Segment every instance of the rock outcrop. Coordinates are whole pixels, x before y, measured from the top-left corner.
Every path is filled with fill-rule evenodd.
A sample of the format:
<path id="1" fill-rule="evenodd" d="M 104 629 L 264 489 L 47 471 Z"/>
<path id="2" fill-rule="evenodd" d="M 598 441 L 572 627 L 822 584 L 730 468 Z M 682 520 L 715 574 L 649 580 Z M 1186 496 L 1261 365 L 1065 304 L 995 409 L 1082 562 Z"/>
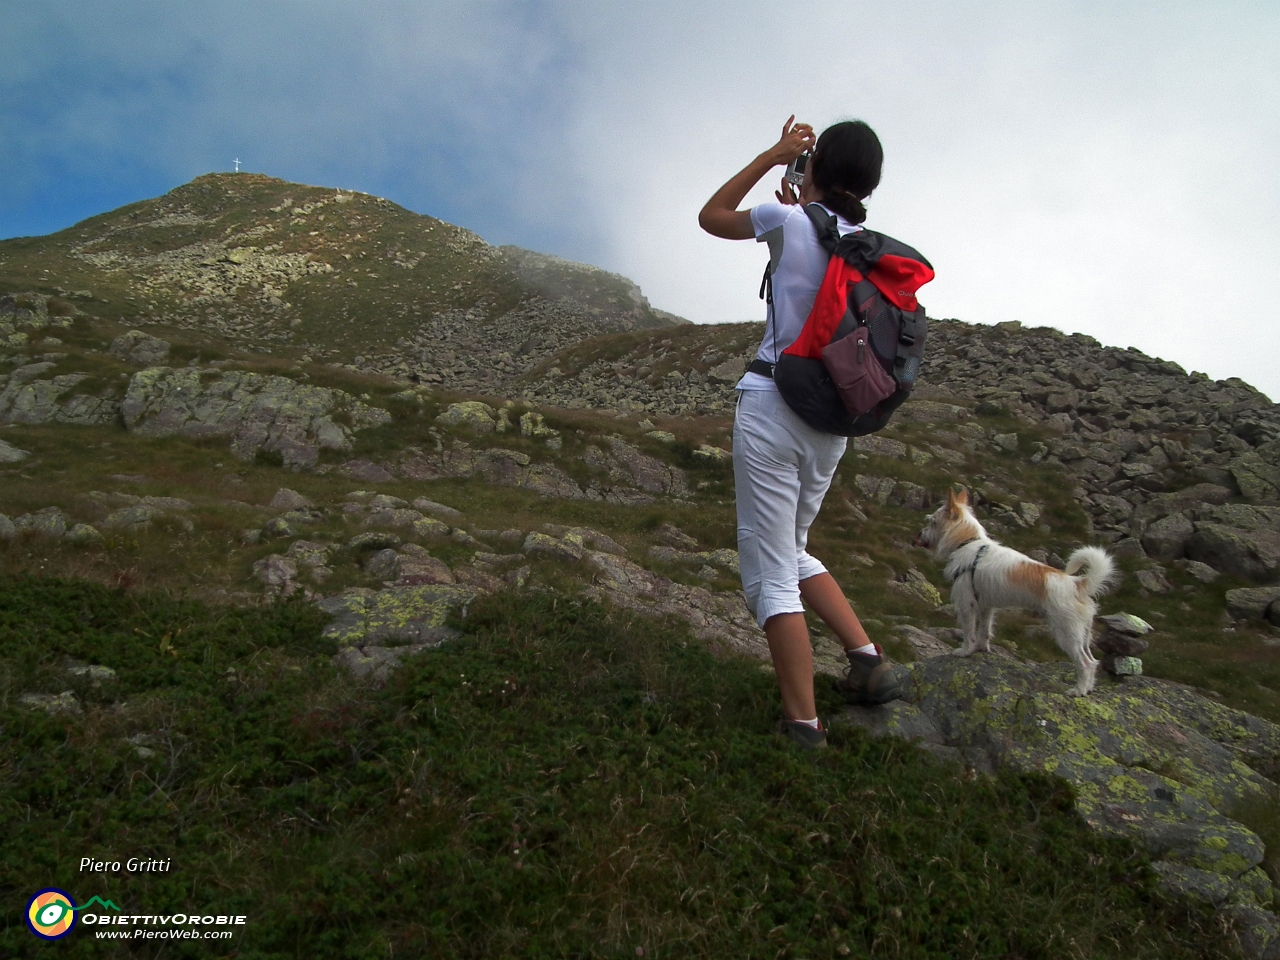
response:
<path id="1" fill-rule="evenodd" d="M 49 422 L 86 425 L 118 422 L 120 405 L 111 388 L 100 388 L 92 394 L 78 392 L 89 376 L 83 373 L 67 373 L 43 377 L 57 366 L 51 359 L 20 366 L 7 375 L 0 374 L 0 423 L 40 424 Z"/>
<path id="2" fill-rule="evenodd" d="M 229 437 L 232 454 L 243 459 L 252 459 L 259 450 L 279 454 L 286 467 L 304 468 L 316 465 L 321 449 L 344 451 L 351 449 L 353 430 L 381 425 L 392 419 L 386 411 L 366 405 L 342 391 L 302 384 L 288 378 L 239 371 L 215 372 L 194 368 L 153 367 L 133 376 L 120 411 L 127 429 L 142 436 Z M 350 428 L 334 418 L 341 413 L 351 424 Z"/>
<path id="3" fill-rule="evenodd" d="M 1266 912 L 1274 905 L 1271 883 L 1260 867 L 1265 849 L 1256 834 L 1230 817 L 1237 804 L 1276 789 L 1269 779 L 1280 767 L 1280 726 L 1217 703 L 1186 686 L 1143 677 L 1103 680 L 1089 697 L 1075 698 L 1065 695 L 1074 674 L 1067 663 L 1031 664 L 1000 656 L 955 657 L 935 656 L 904 667 L 906 699 L 877 708 L 849 707 L 841 719 L 875 733 L 918 741 L 925 750 L 987 772 L 1001 768 L 1052 773 L 1072 783 L 1081 815 L 1097 830 L 1130 838 L 1148 851 L 1166 886 L 1184 896 Z"/>

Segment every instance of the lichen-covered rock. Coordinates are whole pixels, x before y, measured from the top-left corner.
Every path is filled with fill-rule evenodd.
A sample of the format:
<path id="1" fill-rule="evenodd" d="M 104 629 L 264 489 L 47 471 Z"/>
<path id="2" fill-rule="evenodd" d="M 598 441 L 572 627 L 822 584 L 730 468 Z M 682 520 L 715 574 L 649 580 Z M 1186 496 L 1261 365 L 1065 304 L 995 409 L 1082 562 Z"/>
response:
<path id="1" fill-rule="evenodd" d="M 0 439 L 0 464 L 14 463 L 19 462 L 30 456 L 29 452 L 13 446 Z"/>
<path id="2" fill-rule="evenodd" d="M 1268 579 L 1280 571 L 1280 531 L 1264 529 L 1249 530 L 1214 522 L 1200 522 L 1195 524 L 1195 531 L 1185 547 L 1187 557 L 1204 563 L 1223 573 L 1256 581 Z"/>
<path id="3" fill-rule="evenodd" d="M 764 660 L 770 657 L 764 635 L 743 601 L 741 591 L 721 592 L 677 583 L 647 570 L 624 557 L 599 551 L 587 551 L 584 560 L 593 577 L 593 584 L 585 590 L 587 594 L 651 616 L 674 616 L 690 624 L 695 635 L 715 647 L 728 648 Z M 814 658 L 818 669 L 829 672 L 828 665 Z"/>
<path id="4" fill-rule="evenodd" d="M 126 531 L 140 530 L 150 526 L 151 522 L 161 515 L 161 511 L 154 507 L 138 503 L 113 512 L 101 523 L 107 529 Z"/>
<path id="5" fill-rule="evenodd" d="M 286 552 L 286 556 L 300 566 L 314 567 L 326 564 L 334 549 L 332 544 L 302 540 L 298 540 L 291 544 Z"/>
<path id="6" fill-rule="evenodd" d="M 1212 583 L 1220 577 L 1220 573 L 1208 565 L 1199 561 L 1187 561 L 1185 569 L 1186 573 L 1202 583 Z"/>
<path id="7" fill-rule="evenodd" d="M 435 645 L 458 634 L 445 624 L 450 611 L 464 605 L 474 598 L 475 591 L 467 587 L 452 585 L 391 586 L 379 591 L 350 591 L 318 602 L 318 607 L 336 617 L 323 631 L 323 635 L 347 645 L 365 648 L 372 646 L 390 646 L 399 643 Z"/>
<path id="8" fill-rule="evenodd" d="M 297 578 L 297 568 L 293 561 L 286 557 L 278 554 L 272 554 L 255 562 L 253 566 L 253 572 L 256 578 L 268 587 L 283 588 Z"/>
<path id="9" fill-rule="evenodd" d="M 74 373 L 55 376 L 50 379 L 38 379 L 39 375 L 53 369 L 54 363 L 46 361 L 21 367 L 14 371 L 0 389 L 0 422 L 39 424 L 52 422 L 90 425 L 116 422 L 120 411 L 120 403 L 111 396 L 88 396 L 74 393 L 75 388 L 88 378 L 88 374 Z"/>
<path id="10" fill-rule="evenodd" d="M 65 536 L 67 526 L 67 519 L 60 509 L 56 507 L 48 507 L 35 512 L 21 515 L 15 519 L 14 524 L 17 534 L 27 533 L 58 538 Z"/>
<path id="11" fill-rule="evenodd" d="M 570 527 L 554 524 L 543 524 L 542 531 L 548 534 L 579 546 L 584 546 L 591 549 L 623 556 L 627 555 L 627 549 L 605 534 L 591 528 L 581 527 Z"/>
<path id="12" fill-rule="evenodd" d="M 909 665 L 906 703 L 896 707 L 894 724 L 871 725 L 857 710 L 845 714 L 844 719 L 883 733 L 922 739 L 957 751 L 967 764 L 985 772 L 1001 768 L 1052 773 L 1072 783 L 1078 809 L 1086 821 L 1103 832 L 1126 836 L 1144 846 L 1153 858 L 1171 864 L 1165 872 L 1196 870 L 1217 874 L 1229 890 L 1224 897 L 1269 907 L 1269 886 L 1257 884 L 1264 847 L 1256 835 L 1226 815 L 1239 800 L 1273 789 L 1261 772 L 1273 770 L 1280 761 L 1280 726 L 1216 703 L 1185 686 L 1142 677 L 1100 682 L 1090 697 L 1074 698 L 1065 694 L 1075 672 L 1068 663 L 1035 664 L 982 655 L 972 658 L 936 657 Z"/>
<path id="13" fill-rule="evenodd" d="M 272 509 L 285 511 L 312 507 L 311 501 L 298 492 L 288 488 L 279 488 L 268 505 Z"/>
<path id="14" fill-rule="evenodd" d="M 371 511 L 365 519 L 365 523 L 370 526 L 387 526 L 397 528 L 413 527 L 420 522 L 426 521 L 422 514 L 412 509 L 376 509 Z M 439 523 L 439 521 L 430 521 L 430 523 Z"/>
<path id="15" fill-rule="evenodd" d="M 709 551 L 682 551 L 668 546 L 656 545 L 650 547 L 648 553 L 650 557 L 661 562 L 685 564 L 704 564 L 727 571 L 735 575 L 740 575 L 738 551 L 725 548 Z"/>
<path id="16" fill-rule="evenodd" d="M 546 425 L 542 414 L 532 411 L 528 411 L 519 418 L 520 432 L 522 436 L 543 440 L 551 445 L 556 446 L 560 439 L 560 432 Z"/>
<path id="17" fill-rule="evenodd" d="M 343 451 L 351 449 L 351 431 L 388 423 L 391 415 L 362 403 L 342 391 L 299 383 L 288 378 L 240 371 L 212 372 L 195 368 L 176 369 L 154 367 L 136 373 L 130 381 L 121 410 L 126 428 L 142 436 L 229 437 L 232 454 L 241 459 L 252 459 L 260 450 L 279 454 L 287 468 L 309 468 L 315 465 L 322 448 Z M 351 430 L 332 418 L 343 414 L 352 424 Z"/>
<path id="18" fill-rule="evenodd" d="M 454 508 L 431 500 L 425 497 L 419 497 L 412 501 L 412 506 L 417 510 L 450 520 L 456 521 L 462 517 L 462 512 Z"/>
<path id="19" fill-rule="evenodd" d="M 525 554 L 543 556 L 558 560 L 574 562 L 582 559 L 586 552 L 584 546 L 580 543 L 575 543 L 569 540 L 559 539 L 540 532 L 529 532 L 523 544 L 522 549 Z"/>
<path id="20" fill-rule="evenodd" d="M 882 505 L 891 504 L 904 507 L 911 510 L 925 510 L 931 503 L 931 497 L 926 488 L 912 482 L 896 480 L 892 478 L 858 474 L 855 477 L 855 485 L 866 498 Z"/>
<path id="21" fill-rule="evenodd" d="M 455 577 L 446 564 L 433 556 L 424 548 L 416 544 L 409 543 L 402 546 L 399 552 L 399 570 L 400 584 L 450 584 L 455 582 Z"/>
<path id="22" fill-rule="evenodd" d="M 1131 614 L 1119 613 L 1096 618 L 1093 644 L 1101 654 L 1101 668 L 1106 672 L 1118 675 L 1141 675 L 1141 661 L 1136 658 L 1147 650 L 1150 642 L 1144 638 L 1154 629 L 1147 622 Z"/>
<path id="23" fill-rule="evenodd" d="M 916 599 L 932 608 L 943 606 L 943 599 L 939 591 L 922 572 L 913 567 L 899 578 L 888 581 L 888 586 L 894 590 Z"/>
<path id="24" fill-rule="evenodd" d="M 1171 592 L 1172 586 L 1163 572 L 1155 567 L 1138 571 L 1135 576 L 1141 588 L 1155 594 L 1162 595 Z"/>
<path id="25" fill-rule="evenodd" d="M 17 530 L 16 526 L 12 520 L 4 514 L 0 514 L 0 541 L 6 541 L 13 540 L 17 534 Z"/>
<path id="26" fill-rule="evenodd" d="M 904 459 L 908 454 L 907 444 L 876 434 L 853 438 L 851 446 L 856 453 L 860 453 L 894 459 Z"/>
<path id="27" fill-rule="evenodd" d="M 587 493 L 562 470 L 553 464 L 533 462 L 529 456 L 519 451 L 498 448 L 476 451 L 459 442 L 434 454 L 418 452 L 400 462 L 396 467 L 401 475 L 412 480 L 423 480 L 478 476 L 490 483 L 521 488 L 545 496 L 578 500 L 587 499 Z"/>
<path id="28" fill-rule="evenodd" d="M 363 482 L 378 483 L 392 482 L 395 478 L 394 474 L 382 465 L 364 459 L 355 459 L 343 463 L 338 469 L 346 476 Z"/>
<path id="29" fill-rule="evenodd" d="M 167 362 L 170 346 L 168 342 L 135 329 L 127 332 L 114 339 L 109 346 L 108 353 L 127 362 L 147 366 L 155 366 Z"/>
<path id="30" fill-rule="evenodd" d="M 1180 559 L 1184 555 L 1187 544 L 1194 532 L 1192 521 L 1179 512 L 1166 517 L 1153 523 L 1144 533 L 1141 540 L 1145 552 L 1153 559 L 1164 562 Z"/>
<path id="31" fill-rule="evenodd" d="M 731 452 L 720 447 L 704 443 L 699 445 L 693 452 L 694 456 L 714 462 L 730 461 L 733 457 Z"/>
<path id="32" fill-rule="evenodd" d="M 297 536 L 298 530 L 287 514 L 272 518 L 266 521 L 261 529 L 261 534 L 267 537 L 281 539 Z"/>
<path id="33" fill-rule="evenodd" d="M 608 472 L 611 478 L 632 484 L 640 490 L 652 494 L 662 494 L 678 498 L 688 496 L 687 478 L 682 470 L 645 454 L 619 437 L 613 436 L 604 439 L 609 448 L 607 453 L 595 446 L 590 446 L 583 460 Z"/>
<path id="34" fill-rule="evenodd" d="M 104 665 L 86 664 L 71 664 L 66 669 L 68 675 L 86 677 L 96 686 L 117 679 L 117 674 L 115 670 Z"/>
<path id="35" fill-rule="evenodd" d="M 1244 497 L 1255 503 L 1280 503 L 1280 466 L 1267 462 L 1255 451 L 1248 451 L 1233 459 L 1228 465 L 1228 469 Z"/>
<path id="36" fill-rule="evenodd" d="M 394 549 L 388 548 L 376 552 L 365 558 L 363 565 L 364 571 L 378 580 L 396 580 L 400 575 L 400 557 Z"/>
<path id="37" fill-rule="evenodd" d="M 455 572 L 456 582 L 471 587 L 481 594 L 487 594 L 500 591 L 506 587 L 506 583 L 492 574 L 480 568 L 461 566 Z"/>
<path id="38" fill-rule="evenodd" d="M 656 538 L 666 545 L 684 550 L 697 550 L 699 544 L 695 539 L 669 522 L 663 522 L 655 532 Z"/>
<path id="39" fill-rule="evenodd" d="M 82 545 L 103 540 L 101 532 L 91 525 L 82 523 L 77 523 L 68 530 L 65 536 L 66 542 L 77 545 Z"/>
<path id="40" fill-rule="evenodd" d="M 59 694 L 24 694 L 18 699 L 22 704 L 29 707 L 42 710 L 50 715 L 59 715 L 78 716 L 82 714 L 82 708 L 73 691 L 65 691 Z"/>
<path id="41" fill-rule="evenodd" d="M 1226 610 L 1234 619 L 1263 619 L 1271 605 L 1280 599 L 1280 585 L 1234 589 L 1226 592 Z"/>
<path id="42" fill-rule="evenodd" d="M 445 426 L 460 426 L 481 434 L 494 432 L 497 425 L 493 408 L 488 404 L 477 401 L 466 401 L 450 404 L 446 410 L 436 417 L 436 422 Z"/>
<path id="43" fill-rule="evenodd" d="M 400 537 L 391 533 L 378 531 L 359 534 L 351 538 L 346 545 L 348 549 L 353 551 L 382 549 L 399 546 L 402 542 Z"/>

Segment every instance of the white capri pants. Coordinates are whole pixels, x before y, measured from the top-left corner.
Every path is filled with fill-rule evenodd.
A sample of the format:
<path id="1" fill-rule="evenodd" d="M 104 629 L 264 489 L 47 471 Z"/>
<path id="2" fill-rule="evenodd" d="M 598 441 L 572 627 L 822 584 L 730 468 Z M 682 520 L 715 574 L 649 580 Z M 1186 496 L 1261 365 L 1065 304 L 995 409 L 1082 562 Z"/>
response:
<path id="1" fill-rule="evenodd" d="M 814 430 L 801 420 L 775 390 L 739 390 L 733 437 L 738 547 L 742 581 L 747 604 L 761 626 L 772 616 L 803 611 L 798 582 L 827 571 L 825 566 L 806 552 L 808 530 L 820 508 L 847 443 L 845 438 Z"/>

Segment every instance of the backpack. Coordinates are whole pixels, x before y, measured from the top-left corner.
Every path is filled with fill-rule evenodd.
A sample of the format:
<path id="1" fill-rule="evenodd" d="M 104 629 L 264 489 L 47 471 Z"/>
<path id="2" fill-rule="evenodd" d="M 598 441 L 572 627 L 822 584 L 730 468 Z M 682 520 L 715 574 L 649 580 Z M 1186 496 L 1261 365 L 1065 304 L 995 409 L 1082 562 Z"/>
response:
<path id="1" fill-rule="evenodd" d="M 909 396 L 920 370 L 927 333 L 927 318 L 915 295 L 918 288 L 935 277 L 931 265 L 914 249 L 883 234 L 865 229 L 840 237 L 835 218 L 816 203 L 805 208 L 831 260 L 800 335 L 773 363 L 772 376 L 785 402 L 808 425 L 820 431 L 845 437 L 866 435 L 881 430 Z M 772 305 L 771 266 L 766 267 L 762 293 Z"/>

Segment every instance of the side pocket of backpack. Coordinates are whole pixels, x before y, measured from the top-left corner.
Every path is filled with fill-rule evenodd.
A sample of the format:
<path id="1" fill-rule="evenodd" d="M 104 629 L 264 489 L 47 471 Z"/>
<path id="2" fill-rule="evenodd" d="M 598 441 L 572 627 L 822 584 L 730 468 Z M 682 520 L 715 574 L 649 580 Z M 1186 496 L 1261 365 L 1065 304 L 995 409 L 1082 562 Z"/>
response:
<path id="1" fill-rule="evenodd" d="M 858 416 L 873 409 L 882 401 L 894 393 L 897 385 L 880 363 L 870 342 L 870 329 L 864 325 L 859 325 L 848 335 L 827 345 L 822 351 L 822 362 L 831 376 L 843 404 L 851 416 Z"/>

